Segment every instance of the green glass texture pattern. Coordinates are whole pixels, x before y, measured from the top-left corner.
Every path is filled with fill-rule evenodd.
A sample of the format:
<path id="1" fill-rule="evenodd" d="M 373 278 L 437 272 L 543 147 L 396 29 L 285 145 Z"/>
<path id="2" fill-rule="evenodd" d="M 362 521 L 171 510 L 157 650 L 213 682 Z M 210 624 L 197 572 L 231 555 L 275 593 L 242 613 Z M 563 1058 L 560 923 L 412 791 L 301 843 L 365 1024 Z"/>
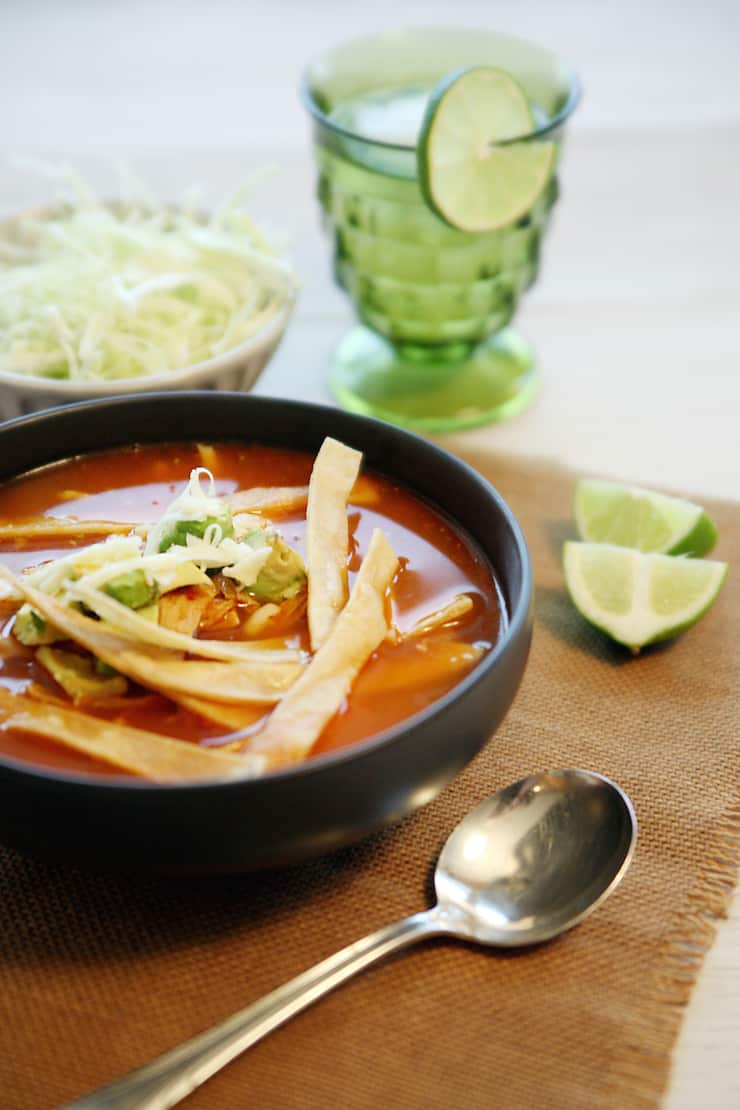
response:
<path id="1" fill-rule="evenodd" d="M 426 430 L 463 426 L 509 416 L 533 391 L 534 370 L 529 351 L 510 338 L 492 346 L 485 342 L 505 330 L 513 317 L 520 297 L 536 281 L 543 237 L 559 190 L 555 173 L 527 212 L 504 228 L 487 233 L 468 233 L 450 226 L 428 207 L 418 183 L 413 120 L 403 133 L 403 111 L 453 69 L 478 64 L 499 66 L 517 78 L 531 102 L 536 130 L 516 142 L 555 141 L 559 160 L 564 123 L 578 100 L 578 84 L 552 53 L 509 36 L 444 28 L 370 36 L 329 51 L 307 71 L 303 95 L 314 120 L 314 140 L 318 174 L 318 197 L 326 230 L 332 242 L 334 277 L 351 299 L 361 322 L 387 344 L 373 345 L 367 336 L 343 343 L 335 363 L 333 383 L 342 405 Z M 445 378 L 444 403 L 452 407 L 444 418 L 427 415 L 423 394 L 438 389 L 441 374 Z M 402 384 L 403 409 L 394 413 L 394 380 Z M 455 378 L 459 379 L 461 417 L 455 417 Z M 496 390 L 485 395 L 484 380 L 496 380 Z M 414 390 L 420 403 L 418 419 L 414 417 Z M 384 105 L 388 103 L 388 127 L 384 134 Z"/>
<path id="2" fill-rule="evenodd" d="M 527 216 L 507 228 L 485 235 L 462 233 L 448 226 L 426 207 L 417 182 L 395 181 L 373 171 L 345 163 L 333 153 L 319 149 L 320 181 L 319 192 L 327 228 L 333 236 L 335 277 L 352 298 L 361 320 L 392 341 L 436 344 L 464 340 L 473 343 L 506 326 L 514 312 L 518 298 L 536 279 L 542 235 L 558 190 L 554 178 Z M 393 199 L 388 186 L 398 185 L 398 199 Z"/>

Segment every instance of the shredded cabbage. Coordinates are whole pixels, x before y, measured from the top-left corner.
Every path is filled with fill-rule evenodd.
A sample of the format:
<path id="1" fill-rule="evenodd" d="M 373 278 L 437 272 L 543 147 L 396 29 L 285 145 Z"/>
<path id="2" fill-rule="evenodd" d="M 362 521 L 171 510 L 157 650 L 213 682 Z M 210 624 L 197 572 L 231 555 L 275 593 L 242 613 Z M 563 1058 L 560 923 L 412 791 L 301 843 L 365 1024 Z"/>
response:
<path id="1" fill-rule="evenodd" d="M 187 584 L 211 585 L 207 570 L 220 570 L 244 589 L 254 586 L 280 540 L 279 535 L 260 520 L 244 542 L 225 534 L 227 524 L 233 532 L 229 504 L 215 494 L 215 483 L 212 473 L 203 466 L 192 469 L 188 481 L 167 508 L 160 520 L 149 531 L 146 546 L 138 536 L 112 536 L 31 570 L 27 575 L 28 582 L 41 591 L 58 597 L 65 605 L 76 598 L 86 599 L 80 590 L 99 592 L 111 580 L 136 571 L 142 572 L 148 585 L 156 585 L 160 594 Z M 184 543 L 173 543 L 164 551 L 159 550 L 161 538 L 181 522 L 206 524 L 203 535 L 184 533 Z M 22 592 L 0 576 L 0 599 L 22 600 Z"/>
<path id="2" fill-rule="evenodd" d="M 73 178 L 74 201 L 45 216 L 29 215 L 0 227 L 0 371 L 78 381 L 136 378 L 191 366 L 238 347 L 281 312 L 297 287 L 293 269 L 266 240 L 244 210 L 238 196 L 205 219 L 187 207 L 169 208 L 150 200 L 109 205 L 96 198 L 83 183 Z"/>
<path id="3" fill-rule="evenodd" d="M 224 526 L 228 523 L 229 530 L 233 533 L 233 527 L 230 508 L 227 502 L 215 495 L 215 482 L 212 474 L 206 467 L 197 467 L 192 470 L 187 484 L 180 494 L 169 504 L 158 523 L 149 530 L 144 554 L 149 555 L 160 551 L 163 540 L 172 533 L 177 523 L 190 521 L 204 523 L 212 518 L 213 524 L 206 527 L 203 538 L 210 544 L 217 545 L 224 537 Z M 209 484 L 207 493 L 201 486 L 201 478 L 206 478 Z"/>
<path id="4" fill-rule="evenodd" d="M 79 578 L 102 568 L 105 576 L 110 565 L 129 564 L 139 567 L 141 560 L 142 542 L 137 536 L 111 536 L 104 541 L 76 550 L 66 556 L 59 557 L 51 562 L 45 563 L 28 573 L 27 580 L 34 587 L 46 593 L 55 594 L 61 589 L 65 580 Z"/>

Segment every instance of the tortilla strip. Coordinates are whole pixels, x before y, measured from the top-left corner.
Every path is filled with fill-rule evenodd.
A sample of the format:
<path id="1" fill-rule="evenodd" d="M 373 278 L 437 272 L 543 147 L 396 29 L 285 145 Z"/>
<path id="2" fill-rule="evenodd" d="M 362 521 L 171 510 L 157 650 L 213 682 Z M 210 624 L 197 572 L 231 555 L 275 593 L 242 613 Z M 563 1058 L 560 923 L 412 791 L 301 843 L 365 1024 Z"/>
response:
<path id="1" fill-rule="evenodd" d="M 168 694 L 173 692 L 205 698 L 211 701 L 255 705 L 271 705 L 276 703 L 304 669 L 300 663 L 222 663 L 214 661 L 186 661 L 164 657 L 154 660 L 149 654 L 127 648 L 114 654 L 112 665 L 141 684 Z M 95 654 L 104 658 L 98 647 Z"/>
<path id="2" fill-rule="evenodd" d="M 215 702 L 203 698 L 177 693 L 171 691 L 168 696 L 183 707 L 207 720 L 224 727 L 230 732 L 238 732 L 251 727 L 259 721 L 265 714 L 265 705 L 239 705 Z"/>
<path id="3" fill-rule="evenodd" d="M 410 628 L 406 632 L 400 633 L 400 639 L 405 640 L 423 635 L 444 625 L 453 623 L 470 612 L 473 607 L 473 600 L 467 594 L 458 594 L 446 605 L 428 614 L 419 620 Z"/>
<path id="4" fill-rule="evenodd" d="M 218 461 L 217 449 L 212 445 L 198 443 L 196 446 L 200 460 L 200 464 L 215 474 Z"/>
<path id="5" fill-rule="evenodd" d="M 294 649 L 275 649 L 263 644 L 201 639 L 191 637 L 150 622 L 105 593 L 80 581 L 68 584 L 70 595 L 82 601 L 104 621 L 111 625 L 116 633 L 139 644 L 181 652 L 206 658 L 244 663 L 299 662 L 302 658 L 301 652 Z M 27 587 L 21 583 L 21 589 L 29 596 Z"/>
<path id="6" fill-rule="evenodd" d="M 103 536 L 129 533 L 138 526 L 134 523 L 125 522 L 86 520 L 79 520 L 72 518 L 48 518 L 14 524 L 0 524 L 0 542 L 41 539 L 74 538 L 81 536 Z"/>
<path id="7" fill-rule="evenodd" d="M 37 662 L 42 665 L 75 704 L 125 696 L 128 690 L 128 681 L 122 674 L 102 675 L 96 672 L 91 657 L 42 644 L 36 651 L 35 656 Z"/>
<path id="8" fill-rule="evenodd" d="M 362 457 L 361 453 L 327 437 L 315 459 L 309 485 L 306 540 L 308 583 L 308 621 L 312 651 L 317 651 L 327 640 L 338 616 L 346 604 L 348 595 L 348 580 L 347 567 L 349 538 L 347 516 L 347 502 L 358 475 Z"/>
<path id="9" fill-rule="evenodd" d="M 288 511 L 302 508 L 306 505 L 309 494 L 309 487 L 305 486 L 297 487 L 254 487 L 227 495 L 223 498 L 230 507 L 234 513 L 243 512 L 249 512 L 260 513 Z"/>
<path id="10" fill-rule="evenodd" d="M 484 656 L 484 648 L 463 642 L 446 640 L 434 641 L 421 640 L 416 643 L 414 652 L 404 656 L 393 670 L 369 668 L 362 676 L 362 695 L 372 694 L 379 697 L 402 691 L 412 691 L 452 677 L 457 681 Z"/>
<path id="11" fill-rule="evenodd" d="M 0 524 L 0 542 L 42 539 L 66 539 L 87 536 L 104 536 L 130 533 L 137 529 L 146 534 L 151 526 L 149 523 L 93 520 L 82 520 L 69 517 L 45 517 L 37 520 Z M 308 486 L 290 487 L 255 487 L 224 496 L 223 500 L 228 504 L 233 513 L 253 513 L 259 516 L 270 512 L 279 513 L 305 508 L 308 497 Z"/>
<path id="12" fill-rule="evenodd" d="M 380 502 L 381 496 L 380 490 L 375 480 L 371 477 L 367 475 L 361 475 L 357 480 L 352 490 L 351 496 L 349 500 L 352 506 L 363 507 L 370 507 L 376 505 Z"/>
<path id="13" fill-rule="evenodd" d="M 27 697 L 39 702 L 48 703 L 64 708 L 69 707 L 69 701 L 61 696 L 54 694 L 51 690 L 37 682 L 31 681 L 22 691 L 24 697 Z M 155 698 L 159 695 L 144 695 L 148 698 Z"/>
<path id="14" fill-rule="evenodd" d="M 21 587 L 34 608 L 61 632 L 125 675 L 146 687 L 168 695 L 171 690 L 212 700 L 240 703 L 274 704 L 303 668 L 299 663 L 280 661 L 272 662 L 265 652 L 259 662 L 185 662 L 175 657 L 172 651 L 152 646 L 133 647 L 129 639 L 53 599 L 23 582 Z"/>
<path id="15" fill-rule="evenodd" d="M 127 522 L 92 520 L 82 520 L 69 517 L 45 517 L 37 520 L 0 524 L 0 542 L 42 539 L 47 540 L 56 538 L 65 539 L 87 536 L 125 535 L 137 529 L 148 532 L 150 525 L 139 522 Z M 308 497 L 309 487 L 305 486 L 290 487 L 255 487 L 222 497 L 234 513 L 247 512 L 258 514 L 287 512 L 305 507 Z"/>
<path id="16" fill-rule="evenodd" d="M 265 761 L 253 756 L 237 756 L 147 731 L 111 722 L 73 710 L 35 701 L 0 688 L 0 728 L 39 735 L 123 770 L 158 782 L 173 782 L 208 779 L 227 779 L 257 775 L 264 769 Z"/>
<path id="17" fill-rule="evenodd" d="M 244 742 L 246 749 L 267 756 L 271 767 L 299 761 L 305 757 L 328 722 L 340 708 L 356 677 L 370 656 L 383 640 L 388 626 L 385 595 L 398 566 L 398 560 L 382 531 L 376 529 L 354 584 L 350 599 L 336 621 L 328 638 L 270 716 L 258 735 Z"/>

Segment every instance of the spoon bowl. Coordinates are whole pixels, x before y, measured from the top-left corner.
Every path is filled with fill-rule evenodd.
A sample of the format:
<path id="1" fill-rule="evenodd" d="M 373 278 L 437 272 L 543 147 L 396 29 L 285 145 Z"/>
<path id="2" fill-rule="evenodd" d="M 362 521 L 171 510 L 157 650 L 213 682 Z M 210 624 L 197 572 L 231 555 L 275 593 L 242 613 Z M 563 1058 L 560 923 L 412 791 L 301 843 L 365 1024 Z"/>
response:
<path id="1" fill-rule="evenodd" d="M 607 898 L 625 874 L 634 852 L 637 825 L 633 807 L 624 792 L 606 777 L 579 769 L 530 774 L 478 805 L 454 828 L 441 853 L 435 873 L 436 906 L 381 929 L 348 946 L 216 1026 L 101 1089 L 71 1104 L 66 1110 L 163 1110 L 176 1104 L 252 1044 L 352 976 L 383 957 L 427 937 L 445 935 L 496 946 L 527 945 L 547 940 L 577 924 Z"/>
<path id="2" fill-rule="evenodd" d="M 434 876 L 439 915 L 450 919 L 452 932 L 483 944 L 515 946 L 544 942 L 580 922 L 609 896 L 629 865 L 636 841 L 636 820 L 630 800 L 613 782 L 595 773 L 579 770 L 562 770 L 527 776 L 479 804 L 452 831 L 440 856 Z"/>

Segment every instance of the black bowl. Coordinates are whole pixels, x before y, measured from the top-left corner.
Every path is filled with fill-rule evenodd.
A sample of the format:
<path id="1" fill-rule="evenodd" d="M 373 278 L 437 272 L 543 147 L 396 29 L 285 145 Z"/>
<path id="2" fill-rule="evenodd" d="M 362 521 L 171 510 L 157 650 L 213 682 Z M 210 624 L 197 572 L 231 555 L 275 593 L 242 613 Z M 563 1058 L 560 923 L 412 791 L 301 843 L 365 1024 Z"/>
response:
<path id="1" fill-rule="evenodd" d="M 432 503 L 472 537 L 496 571 L 508 612 L 508 626 L 499 643 L 449 694 L 400 725 L 347 748 L 255 780 L 201 785 L 158 785 L 51 771 L 0 757 L 0 841 L 30 855 L 102 869 L 175 874 L 233 873 L 294 862 L 352 843 L 432 800 L 484 745 L 508 711 L 524 671 L 531 637 L 532 583 L 528 551 L 517 520 L 496 490 L 468 466 L 422 439 L 384 423 L 322 406 L 221 391 L 143 395 L 84 403 L 39 413 L 0 426 L 0 480 L 79 454 L 134 444 L 179 441 L 244 441 L 316 451 L 327 434 L 364 451 L 366 466 L 399 481 Z"/>

